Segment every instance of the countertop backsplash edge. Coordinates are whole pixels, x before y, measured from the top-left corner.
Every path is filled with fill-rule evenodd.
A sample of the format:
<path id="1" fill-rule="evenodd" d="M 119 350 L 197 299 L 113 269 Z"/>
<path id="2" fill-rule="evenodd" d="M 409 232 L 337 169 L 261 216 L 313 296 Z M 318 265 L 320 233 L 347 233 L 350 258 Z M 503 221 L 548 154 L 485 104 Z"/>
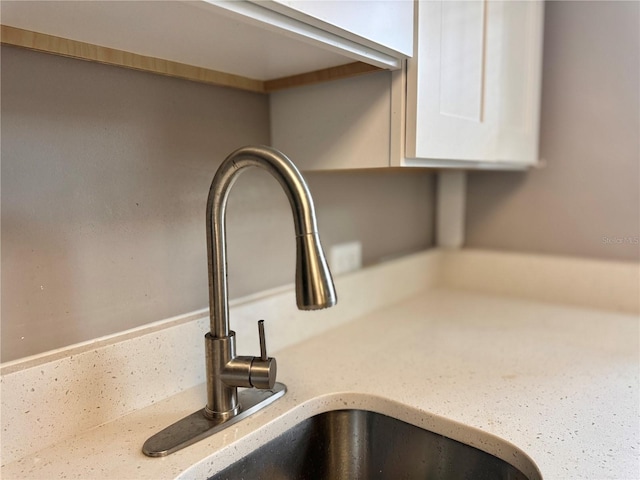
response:
<path id="1" fill-rule="evenodd" d="M 289 285 L 231 301 L 231 328 L 236 331 L 239 354 L 258 354 L 256 321 L 265 318 L 269 350 L 273 353 L 368 314 L 435 288 L 475 291 L 481 293 L 638 314 L 638 287 L 640 283 L 640 265 L 632 262 L 614 262 L 586 259 L 472 250 L 452 250 L 430 249 L 337 277 L 338 307 L 314 312 L 301 312 L 296 309 L 293 286 Z M 135 329 L 0 365 L 2 402 L 2 465 L 10 463 L 63 440 L 158 402 L 204 382 L 204 334 L 208 329 L 208 311 L 204 309 L 146 325 Z"/>

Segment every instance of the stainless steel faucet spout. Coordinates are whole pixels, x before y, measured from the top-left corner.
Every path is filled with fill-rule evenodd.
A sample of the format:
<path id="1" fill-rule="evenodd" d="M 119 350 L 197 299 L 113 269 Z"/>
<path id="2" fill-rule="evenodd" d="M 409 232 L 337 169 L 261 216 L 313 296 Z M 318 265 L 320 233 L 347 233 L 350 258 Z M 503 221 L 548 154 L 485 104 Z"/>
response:
<path id="1" fill-rule="evenodd" d="M 296 166 L 282 153 L 272 148 L 263 146 L 252 146 L 237 149 L 225 159 L 217 171 L 211 184 L 207 204 L 206 220 L 209 282 L 209 298 L 211 333 L 213 337 L 224 337 L 229 335 L 229 327 L 225 227 L 225 218 L 227 202 L 231 187 L 238 177 L 247 167 L 254 166 L 262 168 L 271 173 L 281 185 L 289 200 L 292 210 L 298 249 L 296 282 L 297 304 L 302 309 L 315 309 L 333 306 L 337 300 L 330 273 L 319 240 L 313 200 L 306 183 Z"/>

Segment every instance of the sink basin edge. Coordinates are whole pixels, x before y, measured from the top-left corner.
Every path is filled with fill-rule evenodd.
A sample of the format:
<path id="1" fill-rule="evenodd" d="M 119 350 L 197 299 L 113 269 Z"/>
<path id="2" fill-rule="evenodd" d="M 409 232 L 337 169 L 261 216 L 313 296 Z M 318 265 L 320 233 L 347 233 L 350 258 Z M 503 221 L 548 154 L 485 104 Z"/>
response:
<path id="1" fill-rule="evenodd" d="M 175 480 L 183 480 L 197 478 L 208 479 L 285 432 L 314 416 L 337 410 L 364 410 L 388 416 L 417 427 L 449 438 L 492 455 L 512 465 L 522 472 L 530 480 L 542 480 L 542 474 L 529 455 L 512 443 L 486 431 L 380 396 L 355 392 L 339 392 L 318 396 L 275 414 L 249 433 L 236 439 L 192 465 L 177 476 Z M 268 409 L 258 415 L 269 415 Z"/>

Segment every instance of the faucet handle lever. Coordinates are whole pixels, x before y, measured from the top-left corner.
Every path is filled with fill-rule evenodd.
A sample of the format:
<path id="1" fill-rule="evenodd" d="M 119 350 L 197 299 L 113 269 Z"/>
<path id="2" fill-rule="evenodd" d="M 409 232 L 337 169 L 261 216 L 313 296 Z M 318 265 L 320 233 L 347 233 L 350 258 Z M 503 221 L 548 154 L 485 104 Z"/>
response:
<path id="1" fill-rule="evenodd" d="M 268 360 L 268 357 L 266 347 L 265 333 L 264 324 L 264 320 L 258 320 L 258 330 L 260 346 L 260 359 L 264 361 Z"/>
<path id="2" fill-rule="evenodd" d="M 261 389 L 272 389 L 275 383 L 277 371 L 277 364 L 275 358 L 269 358 L 267 354 L 265 337 L 264 320 L 258 320 L 258 329 L 260 345 L 260 357 L 253 357 L 250 367 L 249 375 L 249 379 L 251 386 Z"/>

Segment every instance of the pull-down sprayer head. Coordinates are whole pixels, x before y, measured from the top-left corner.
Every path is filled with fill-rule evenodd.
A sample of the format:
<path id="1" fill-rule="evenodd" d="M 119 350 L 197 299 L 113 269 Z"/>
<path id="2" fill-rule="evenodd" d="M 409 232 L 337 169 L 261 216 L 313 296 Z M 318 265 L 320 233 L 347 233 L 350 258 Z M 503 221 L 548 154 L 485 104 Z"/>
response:
<path id="1" fill-rule="evenodd" d="M 333 306 L 337 303 L 337 299 L 333 282 L 317 232 L 296 236 L 297 256 L 296 281 L 296 298 L 298 308 L 302 310 L 314 310 L 326 308 Z"/>

